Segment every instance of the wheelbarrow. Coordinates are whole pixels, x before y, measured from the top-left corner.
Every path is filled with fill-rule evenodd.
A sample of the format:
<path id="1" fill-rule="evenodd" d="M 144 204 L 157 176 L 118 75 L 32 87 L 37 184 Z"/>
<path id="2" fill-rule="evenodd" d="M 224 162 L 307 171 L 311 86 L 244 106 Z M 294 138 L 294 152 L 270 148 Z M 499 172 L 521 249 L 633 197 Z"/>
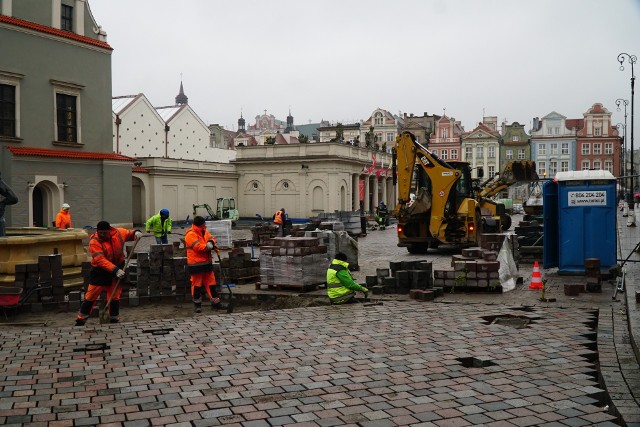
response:
<path id="1" fill-rule="evenodd" d="M 47 286 L 43 286 L 39 283 L 30 289 L 25 293 L 22 288 L 16 287 L 4 287 L 0 286 L 0 308 L 4 314 L 5 320 L 8 320 L 7 311 L 9 309 L 16 309 L 24 305 L 25 302 L 29 300 L 30 296 L 35 292 L 47 288 Z"/>

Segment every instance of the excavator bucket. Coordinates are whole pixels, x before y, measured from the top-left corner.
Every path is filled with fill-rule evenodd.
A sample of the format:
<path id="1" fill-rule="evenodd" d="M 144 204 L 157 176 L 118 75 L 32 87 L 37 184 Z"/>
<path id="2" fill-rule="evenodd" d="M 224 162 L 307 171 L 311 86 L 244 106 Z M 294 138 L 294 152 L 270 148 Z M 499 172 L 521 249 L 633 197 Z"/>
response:
<path id="1" fill-rule="evenodd" d="M 538 181 L 539 177 L 536 171 L 536 165 L 534 161 L 524 160 L 520 161 L 515 161 L 508 163 L 500 177 L 504 181 L 509 182 Z"/>

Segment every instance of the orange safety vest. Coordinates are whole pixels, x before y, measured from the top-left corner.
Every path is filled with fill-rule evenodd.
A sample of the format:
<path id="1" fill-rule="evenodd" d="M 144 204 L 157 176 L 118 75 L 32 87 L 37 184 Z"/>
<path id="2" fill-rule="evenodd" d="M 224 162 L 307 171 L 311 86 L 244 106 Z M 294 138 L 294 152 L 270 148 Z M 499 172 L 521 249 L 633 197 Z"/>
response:
<path id="1" fill-rule="evenodd" d="M 56 214 L 56 219 L 55 224 L 57 228 L 64 229 L 70 228 L 72 227 L 71 222 L 70 212 L 67 210 L 61 209 L 57 215 Z"/>
<path id="2" fill-rule="evenodd" d="M 283 212 L 279 210 L 275 214 L 274 223 L 279 224 L 279 225 L 283 224 Z"/>
<path id="3" fill-rule="evenodd" d="M 209 231 L 193 224 L 192 226 L 185 234 L 185 244 L 187 255 L 187 264 L 193 264 L 205 262 L 211 262 L 212 258 L 212 251 L 206 248 L 207 242 L 211 240 L 216 244 L 216 239 L 211 235 Z"/>
<path id="4" fill-rule="evenodd" d="M 111 227 L 109 240 L 105 241 L 100 240 L 97 232 L 90 237 L 89 250 L 91 257 L 91 263 L 92 267 L 99 268 L 107 271 L 113 273 L 122 267 L 125 259 L 124 250 L 125 242 L 135 240 L 135 230 L 127 230 L 123 228 L 117 228 Z"/>

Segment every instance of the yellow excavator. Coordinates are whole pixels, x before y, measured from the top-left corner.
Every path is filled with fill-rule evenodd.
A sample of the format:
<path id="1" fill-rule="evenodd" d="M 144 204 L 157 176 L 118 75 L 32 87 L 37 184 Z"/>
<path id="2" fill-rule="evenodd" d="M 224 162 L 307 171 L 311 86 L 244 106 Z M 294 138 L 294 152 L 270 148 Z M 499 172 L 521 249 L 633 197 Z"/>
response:
<path id="1" fill-rule="evenodd" d="M 531 161 L 513 161 L 508 163 L 502 173 L 480 183 L 484 173 L 480 167 L 477 171 L 478 179 L 472 179 L 470 164 L 462 161 L 444 161 L 416 141 L 415 136 L 409 132 L 404 132 L 396 138 L 393 165 L 397 172 L 398 203 L 394 210 L 394 214 L 398 220 L 398 246 L 405 247 L 411 253 L 425 253 L 430 248 L 436 248 L 441 244 L 457 245 L 461 247 L 478 245 L 480 233 L 507 231 L 511 225 L 511 218 L 507 213 L 503 204 L 492 199 L 502 191 L 517 182 L 538 180 L 535 163 Z"/>

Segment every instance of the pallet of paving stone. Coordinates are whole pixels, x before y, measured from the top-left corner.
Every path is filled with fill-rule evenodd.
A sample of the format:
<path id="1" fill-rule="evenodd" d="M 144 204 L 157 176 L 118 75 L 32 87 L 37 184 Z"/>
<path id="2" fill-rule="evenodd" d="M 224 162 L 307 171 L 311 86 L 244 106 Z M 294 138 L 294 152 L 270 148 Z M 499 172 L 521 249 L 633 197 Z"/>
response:
<path id="1" fill-rule="evenodd" d="M 261 287 L 267 287 L 268 289 L 285 290 L 292 290 L 305 292 L 317 290 L 319 286 L 325 285 L 325 283 L 305 284 L 296 285 L 289 283 L 285 283 L 263 282 L 259 281 L 255 283 L 255 290 L 261 290 Z"/>
<path id="2" fill-rule="evenodd" d="M 260 275 L 252 275 L 254 276 L 241 277 L 237 277 L 229 280 L 238 285 L 242 285 L 252 283 L 258 282 L 260 279 Z"/>

